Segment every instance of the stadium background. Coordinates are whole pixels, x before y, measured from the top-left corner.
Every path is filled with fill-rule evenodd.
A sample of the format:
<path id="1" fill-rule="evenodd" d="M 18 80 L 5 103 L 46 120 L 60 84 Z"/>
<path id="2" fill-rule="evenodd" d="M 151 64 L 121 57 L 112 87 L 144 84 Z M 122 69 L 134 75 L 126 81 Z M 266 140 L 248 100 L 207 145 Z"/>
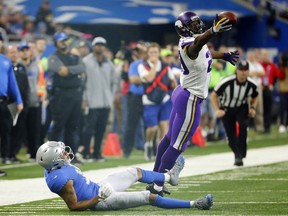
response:
<path id="1" fill-rule="evenodd" d="M 111 0 L 107 1 L 101 0 L 49 0 L 54 16 L 54 21 L 73 28 L 75 30 L 92 35 L 92 37 L 100 35 L 104 37 L 108 40 L 109 47 L 114 51 L 119 49 L 121 41 L 129 42 L 141 40 L 148 41 L 155 41 L 162 45 L 177 42 L 178 37 L 175 33 L 174 26 L 175 19 L 180 12 L 186 10 L 191 10 L 197 13 L 204 20 L 207 27 L 210 27 L 214 18 L 216 13 L 227 10 L 235 12 L 239 18 L 237 26 L 229 33 L 219 37 L 213 41 L 217 48 L 221 43 L 230 46 L 240 46 L 245 49 L 255 47 L 277 48 L 279 52 L 288 47 L 288 26 L 287 12 L 288 4 L 287 0 L 263 1 L 270 4 L 268 7 L 259 0 L 225 0 L 219 1 L 211 0 L 199 1 L 181 0 L 177 1 L 169 0 L 161 0 L 155 1 L 145 0 Z M 4 1 L 8 5 L 12 6 L 16 9 L 28 14 L 29 16 L 34 17 L 41 4 L 41 0 L 20 0 L 10 1 Z M 46 52 L 51 52 L 52 47 Z M 276 16 L 274 17 L 274 11 L 276 11 Z"/>

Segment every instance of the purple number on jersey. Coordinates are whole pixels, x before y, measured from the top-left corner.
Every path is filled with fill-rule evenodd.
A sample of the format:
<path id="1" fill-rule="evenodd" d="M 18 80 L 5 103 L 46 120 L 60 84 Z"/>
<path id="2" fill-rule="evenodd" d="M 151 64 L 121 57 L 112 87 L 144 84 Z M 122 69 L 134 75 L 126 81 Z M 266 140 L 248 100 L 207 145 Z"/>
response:
<path id="1" fill-rule="evenodd" d="M 208 60 L 208 64 L 207 73 L 211 72 L 212 68 L 212 64 L 213 60 L 212 56 L 209 50 L 206 52 L 206 57 Z"/>

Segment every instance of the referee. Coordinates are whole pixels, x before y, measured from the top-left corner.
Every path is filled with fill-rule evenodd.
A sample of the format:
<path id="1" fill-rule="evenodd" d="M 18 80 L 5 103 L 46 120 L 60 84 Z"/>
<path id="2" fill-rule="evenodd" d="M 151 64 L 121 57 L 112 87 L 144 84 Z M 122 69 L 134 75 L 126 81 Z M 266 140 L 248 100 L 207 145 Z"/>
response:
<path id="1" fill-rule="evenodd" d="M 258 95 L 257 86 L 255 82 L 249 77 L 249 63 L 245 60 L 241 60 L 237 65 L 236 74 L 227 77 L 222 80 L 219 84 L 215 86 L 213 93 L 212 91 L 211 100 L 212 104 L 218 118 L 222 118 L 222 119 L 228 138 L 229 145 L 233 152 L 235 156 L 235 166 L 243 166 L 243 161 L 242 159 L 246 157 L 247 147 L 247 129 L 249 121 L 249 118 L 254 118 L 256 113 L 255 108 L 257 104 Z M 239 135 L 236 134 L 236 123 L 240 124 L 239 125 Z"/>

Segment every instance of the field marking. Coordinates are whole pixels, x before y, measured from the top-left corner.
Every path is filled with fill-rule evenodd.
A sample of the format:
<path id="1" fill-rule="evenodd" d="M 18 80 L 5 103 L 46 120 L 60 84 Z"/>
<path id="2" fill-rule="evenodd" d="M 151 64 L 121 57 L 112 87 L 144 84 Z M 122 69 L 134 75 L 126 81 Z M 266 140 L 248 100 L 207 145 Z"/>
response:
<path id="1" fill-rule="evenodd" d="M 27 163 L 15 164 L 0 166 L 1 169 L 8 169 L 21 167 L 25 167 L 34 166 L 38 164 L 35 162 L 31 162 Z"/>
<path id="2" fill-rule="evenodd" d="M 52 198 L 58 198 L 58 195 L 52 193 L 48 188 L 43 177 L 42 178 L 38 178 L 15 180 L 0 180 L 0 186 L 1 190 L 0 197 L 0 206 L 10 205 Z M 237 172 L 241 172 L 242 168 L 233 166 L 234 161 L 233 152 L 227 152 L 225 153 L 217 153 L 208 155 L 186 158 L 185 166 L 179 177 L 198 176 L 228 170 L 235 170 L 235 174 L 232 175 L 234 180 L 237 176 Z M 244 162 L 245 167 L 251 167 L 268 164 L 288 161 L 287 153 L 288 151 L 288 144 L 279 146 L 260 148 L 248 150 L 248 154 Z M 111 173 L 125 169 L 132 166 L 123 166 L 112 168 L 87 171 L 83 173 L 90 179 L 96 182 L 100 181 L 110 173 Z M 134 167 L 140 167 L 144 169 L 152 170 L 154 164 L 152 163 L 135 164 Z M 227 180 L 231 180 L 229 177 Z"/>
<path id="3" fill-rule="evenodd" d="M 288 202 L 265 202 L 267 201 L 263 202 L 259 201 L 261 202 L 253 202 L 255 201 L 251 202 L 250 201 L 248 202 L 214 202 L 216 205 L 216 203 L 219 204 L 288 204 Z"/>

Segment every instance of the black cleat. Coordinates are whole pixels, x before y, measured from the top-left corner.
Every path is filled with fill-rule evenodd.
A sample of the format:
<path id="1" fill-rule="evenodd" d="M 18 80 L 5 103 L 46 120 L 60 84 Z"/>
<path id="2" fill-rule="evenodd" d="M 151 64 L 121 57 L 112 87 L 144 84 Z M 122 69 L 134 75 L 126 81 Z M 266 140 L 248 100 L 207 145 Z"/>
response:
<path id="1" fill-rule="evenodd" d="M 243 166 L 244 164 L 242 159 L 240 158 L 235 158 L 235 160 L 234 165 L 237 166 Z"/>
<path id="2" fill-rule="evenodd" d="M 159 195 L 159 196 L 163 197 L 164 193 L 163 195 L 163 189 L 162 191 L 158 191 L 154 189 L 154 183 L 150 184 L 149 184 L 145 187 L 147 188 L 145 189 L 150 191 L 150 193 Z"/>
<path id="3" fill-rule="evenodd" d="M 163 186 L 163 190 L 162 190 L 164 194 L 170 195 L 171 193 L 168 188 L 164 185 Z"/>

